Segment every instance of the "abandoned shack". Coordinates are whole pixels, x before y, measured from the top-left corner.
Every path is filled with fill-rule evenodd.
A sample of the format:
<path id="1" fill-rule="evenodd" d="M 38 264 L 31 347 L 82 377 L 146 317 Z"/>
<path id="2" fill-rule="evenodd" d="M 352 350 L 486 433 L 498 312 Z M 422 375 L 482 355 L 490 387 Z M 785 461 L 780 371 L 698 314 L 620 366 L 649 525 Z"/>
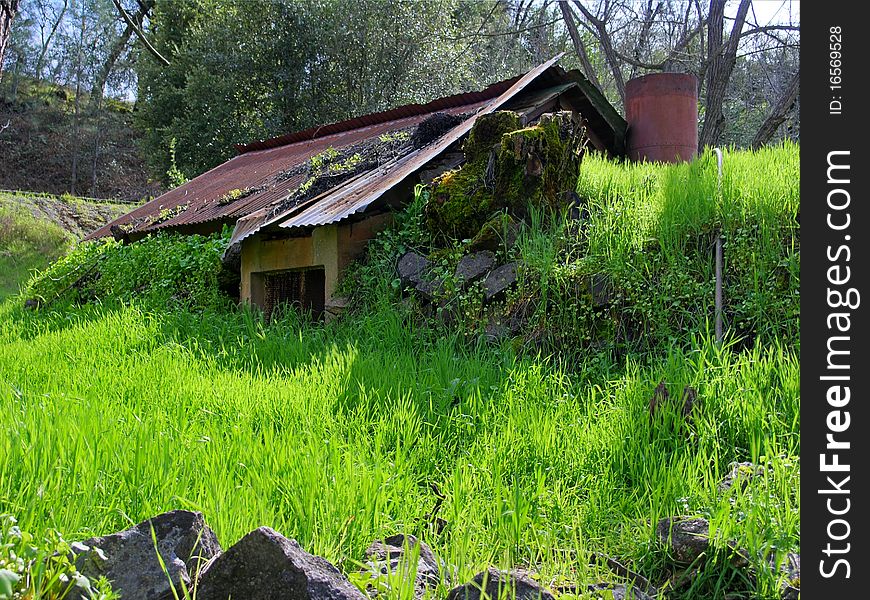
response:
<path id="1" fill-rule="evenodd" d="M 334 296 L 335 286 L 345 267 L 363 251 L 368 240 L 389 223 L 391 211 L 411 200 L 414 187 L 462 164 L 461 145 L 478 118 L 501 109 L 516 112 L 522 126 L 536 122 L 545 112 L 568 111 L 585 132 L 588 145 L 615 157 L 625 155 L 626 122 L 580 71 L 567 71 L 556 64 L 559 56 L 518 77 L 496 83 L 481 91 L 450 96 L 421 105 L 414 104 L 240 146 L 235 157 L 91 233 L 90 240 L 110 235 L 132 241 L 161 230 L 188 234 L 211 234 L 226 225 L 234 227 L 229 252 L 237 255 L 240 274 L 240 300 L 260 307 L 268 313 L 281 302 L 298 303 L 319 317 L 340 310 L 343 300 Z"/>

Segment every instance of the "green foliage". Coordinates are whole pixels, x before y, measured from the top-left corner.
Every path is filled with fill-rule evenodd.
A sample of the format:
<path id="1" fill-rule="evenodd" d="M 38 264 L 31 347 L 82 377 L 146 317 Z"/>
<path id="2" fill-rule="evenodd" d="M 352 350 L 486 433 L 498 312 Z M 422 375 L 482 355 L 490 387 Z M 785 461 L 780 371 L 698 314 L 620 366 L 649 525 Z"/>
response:
<path id="1" fill-rule="evenodd" d="M 222 233 L 204 237 L 160 233 L 127 245 L 111 240 L 79 244 L 74 250 L 31 279 L 24 290 L 25 296 L 39 299 L 42 304 L 51 304 L 58 301 L 78 303 L 91 302 L 110 303 L 136 301 L 158 310 L 173 306 L 195 309 L 222 306 L 226 301 L 219 291 L 218 278 L 221 268 L 221 257 L 229 237 L 229 230 Z"/>
<path id="2" fill-rule="evenodd" d="M 173 137 L 170 141 L 169 148 L 170 166 L 166 173 L 168 181 L 172 187 L 177 187 L 183 185 L 189 180 L 177 166 L 176 153 L 176 148 L 177 138 Z"/>
<path id="3" fill-rule="evenodd" d="M 336 294 L 352 298 L 356 304 L 368 304 L 383 307 L 395 306 L 399 301 L 402 289 L 395 270 L 397 258 L 406 252 L 412 250 L 426 254 L 432 243 L 432 236 L 425 227 L 424 209 L 430 197 L 430 192 L 426 185 L 416 185 L 414 199 L 407 208 L 394 214 L 394 220 L 391 226 L 380 233 L 368 244 L 364 260 L 351 264 L 340 283 Z"/>
<path id="4" fill-rule="evenodd" d="M 387 305 L 321 327 L 290 317 L 267 325 L 248 312 L 155 312 L 136 307 L 87 307 L 27 314 L 7 303 L 0 319 L 0 435 L 0 511 L 16 510 L 24 527 L 41 534 L 49 524 L 82 537 L 114 531 L 167 509 L 202 509 L 225 547 L 264 522 L 350 572 L 372 540 L 401 531 L 422 536 L 462 582 L 490 564 L 505 568 L 521 564 L 541 573 L 542 581 L 563 580 L 590 583 L 611 576 L 578 559 L 593 551 L 620 558 L 659 585 L 666 576 L 664 550 L 652 541 L 655 521 L 676 514 L 707 514 L 716 529 L 748 550 L 758 570 L 768 550 L 795 550 L 799 542 L 799 358 L 788 345 L 760 344 L 746 351 L 700 338 L 651 362 L 614 362 L 604 354 L 588 354 L 566 369 L 542 358 L 514 356 L 507 348 L 462 343 L 455 335 L 439 336 Z M 678 406 L 662 408 L 662 418 L 650 421 L 647 408 L 652 389 L 664 379 L 675 398 L 686 384 L 696 387 L 700 399 L 691 424 L 682 422 Z M 771 466 L 769 474 L 725 495 L 716 486 L 734 460 Z M 436 484 L 445 497 L 439 513 L 448 529 L 437 535 L 429 514 L 437 500 L 429 484 Z M 752 598 L 752 583 L 740 580 L 727 586 Z M 713 586 L 718 562 L 702 574 Z M 434 597 L 443 598 L 450 586 L 445 581 Z M 406 590 L 411 580 L 393 583 Z"/>
<path id="5" fill-rule="evenodd" d="M 61 537 L 60 533 L 52 529 L 44 529 L 40 538 L 20 529 L 15 518 L 10 515 L 0 514 L 0 600 L 38 599 L 43 600 L 60 600 L 77 592 L 92 600 L 117 600 L 121 596 L 112 592 L 109 582 L 104 578 L 93 582 L 78 572 L 72 559 L 71 545 Z"/>
<path id="6" fill-rule="evenodd" d="M 31 531 L 45 532 L 49 524 L 82 536 L 107 533 L 170 508 L 202 509 L 225 546 L 265 522 L 351 573 L 371 541 L 398 532 L 420 535 L 462 582 L 486 566 L 528 566 L 546 581 L 589 583 L 614 577 L 585 559 L 593 552 L 617 557 L 665 590 L 669 598 L 775 597 L 785 577 L 767 563 L 797 549 L 800 541 L 800 372 L 797 291 L 799 271 L 797 146 L 787 145 L 754 153 L 727 152 L 721 194 L 709 155 L 689 165 L 618 165 L 594 156 L 584 159 L 578 190 L 587 204 L 580 220 L 540 208 L 529 210 L 515 248 L 497 248 L 498 258 L 522 260 L 521 282 L 501 309 L 527 308 L 532 334 L 506 345 L 479 344 L 477 336 L 488 315 L 474 286 L 458 293 L 450 275 L 469 242 L 455 239 L 435 252 L 424 212 L 431 190 L 418 185 L 414 200 L 368 247 L 367 256 L 341 284 L 356 304 L 349 318 L 313 325 L 292 311 L 268 324 L 249 310 L 228 310 L 210 296 L 211 283 L 184 297 L 193 280 L 212 281 L 226 237 L 176 238 L 162 234 L 124 247 L 113 242 L 81 245 L 31 284 L 47 298 L 95 263 L 102 275 L 62 293 L 63 299 L 100 300 L 80 307 L 60 302 L 26 313 L 17 302 L 0 305 L 0 467 L 0 512 L 14 512 Z M 449 328 L 425 327 L 419 311 L 402 303 L 394 262 L 407 249 L 429 255 L 456 304 L 446 306 L 459 320 Z M 711 522 L 712 548 L 692 581 L 675 578 L 666 550 L 654 539 L 657 520 L 675 515 L 700 515 Z M 706 332 L 712 263 L 708 239 L 720 230 L 726 243 L 727 340 L 719 345 Z M 377 579 L 356 575 L 356 585 L 372 584 L 398 600 L 414 595 L 411 576 Z M 761 465 L 763 474 L 724 492 L 717 485 L 737 460 Z M 665 381 L 672 397 L 650 417 L 649 400 L 658 381 Z M 687 420 L 678 401 L 685 385 L 697 389 L 698 401 Z M 753 578 L 733 565 L 731 543 L 745 550 Z M 612 300 L 602 308 L 594 300 L 604 289 Z M 179 300 L 198 310 L 164 310 Z M 642 318 L 643 338 L 626 334 Z M 443 599 L 450 586 L 445 579 L 433 595 Z M 439 534 L 431 510 L 448 524 Z"/>
<path id="7" fill-rule="evenodd" d="M 725 327 L 739 337 L 777 338 L 797 342 L 799 323 L 799 284 L 800 244 L 797 217 L 799 209 L 799 146 L 789 143 L 756 151 L 726 151 L 723 180 L 719 191 L 715 158 L 710 152 L 692 163 L 666 166 L 645 164 L 617 165 L 600 157 L 587 158 L 582 167 L 578 191 L 588 202 L 589 219 L 578 244 L 576 265 L 580 274 L 604 274 L 616 297 L 620 331 L 625 337 L 665 344 L 682 337 L 686 331 L 702 331 L 713 319 L 714 265 L 714 239 L 718 233 L 724 241 L 724 267 Z"/>
<path id="8" fill-rule="evenodd" d="M 494 8 L 463 0 L 404 2 L 377 0 L 350 3 L 339 0 L 279 0 L 263 3 L 246 0 L 160 0 L 149 22 L 149 38 L 172 65 L 163 66 L 144 53 L 136 66 L 139 90 L 137 121 L 145 136 L 144 147 L 154 172 L 163 176 L 170 168 L 166 148 L 173 137 L 178 139 L 178 169 L 192 177 L 235 155 L 234 145 L 451 94 L 477 89 L 526 70 L 536 60 L 518 39 L 492 38 L 471 39 L 460 45 L 454 42 L 467 31 L 511 30 L 510 7 L 500 5 Z"/>

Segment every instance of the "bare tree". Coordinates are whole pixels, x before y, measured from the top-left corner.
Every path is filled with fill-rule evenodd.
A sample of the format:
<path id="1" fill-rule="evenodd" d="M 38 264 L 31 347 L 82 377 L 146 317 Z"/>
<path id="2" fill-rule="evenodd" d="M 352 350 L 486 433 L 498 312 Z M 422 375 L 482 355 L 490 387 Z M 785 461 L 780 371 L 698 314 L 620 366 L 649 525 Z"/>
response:
<path id="1" fill-rule="evenodd" d="M 595 53 L 602 59 L 612 78 L 609 90 L 624 104 L 624 80 L 647 72 L 676 71 L 693 73 L 698 77 L 700 97 L 704 118 L 699 138 L 699 147 L 715 145 L 721 142 L 726 123 L 724 109 L 729 97 L 738 60 L 762 52 L 770 53 L 782 48 L 799 49 L 799 26 L 793 23 L 777 23 L 759 24 L 754 16 L 751 0 L 738 0 L 733 16 L 728 16 L 728 0 L 711 0 L 704 6 L 700 0 L 650 0 L 640 3 L 629 0 L 573 0 L 560 2 L 563 18 L 581 65 L 591 80 L 602 83 L 593 66 Z M 792 85 L 777 85 L 781 96 L 769 102 L 772 110 L 751 143 L 762 144 L 770 140 L 795 104 L 799 90 L 795 73 Z M 596 40 L 598 46 L 590 48 L 579 35 L 578 24 Z"/>
<path id="2" fill-rule="evenodd" d="M 46 2 L 44 0 L 38 3 L 38 9 L 40 16 L 40 51 L 35 68 L 35 75 L 37 80 L 42 80 L 42 73 L 46 56 L 57 31 L 63 20 L 68 8 L 68 0 L 63 0 L 62 4 L 59 8 L 55 6 L 53 2 Z"/>
<path id="3" fill-rule="evenodd" d="M 132 23 L 128 22 L 125 28 L 115 39 L 112 44 L 109 52 L 96 75 L 91 89 L 90 106 L 99 106 L 102 100 L 106 83 L 114 67 L 126 49 L 136 29 L 142 30 L 144 22 L 153 8 L 156 0 L 138 0 L 138 9 L 136 13 L 130 16 Z"/>
<path id="4" fill-rule="evenodd" d="M 0 0 L 0 78 L 2 74 L 3 61 L 10 36 L 12 22 L 19 8 L 19 0 Z"/>
<path id="5" fill-rule="evenodd" d="M 794 73 L 785 89 L 774 106 L 771 112 L 762 124 L 752 141 L 752 147 L 757 148 L 769 142 L 773 137 L 779 127 L 786 120 L 788 112 L 792 109 L 798 98 L 799 94 L 799 76 L 800 72 L 798 68 Z"/>

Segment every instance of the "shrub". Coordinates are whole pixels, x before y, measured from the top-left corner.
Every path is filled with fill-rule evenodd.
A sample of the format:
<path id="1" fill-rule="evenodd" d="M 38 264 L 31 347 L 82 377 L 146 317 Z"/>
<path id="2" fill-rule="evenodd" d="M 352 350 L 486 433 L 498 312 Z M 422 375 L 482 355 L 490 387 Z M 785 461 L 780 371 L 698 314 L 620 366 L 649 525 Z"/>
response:
<path id="1" fill-rule="evenodd" d="M 229 237 L 229 229 L 206 237 L 197 235 L 187 236 L 168 233 L 160 233 L 126 245 L 112 240 L 82 243 L 66 256 L 32 278 L 26 286 L 25 293 L 44 304 L 59 301 L 70 301 L 75 303 L 129 301 L 135 298 L 156 309 L 163 309 L 172 305 L 190 308 L 215 307 L 224 305 L 227 301 L 219 289 L 218 279 L 221 269 L 221 257 Z"/>

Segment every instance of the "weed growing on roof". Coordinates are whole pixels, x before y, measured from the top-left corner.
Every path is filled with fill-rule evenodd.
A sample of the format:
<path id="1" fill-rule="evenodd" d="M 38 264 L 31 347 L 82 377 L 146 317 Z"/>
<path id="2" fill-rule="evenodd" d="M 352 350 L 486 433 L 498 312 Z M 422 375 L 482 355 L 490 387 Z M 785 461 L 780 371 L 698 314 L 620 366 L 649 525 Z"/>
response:
<path id="1" fill-rule="evenodd" d="M 411 140 L 411 135 L 409 131 L 405 130 L 401 130 L 392 132 L 379 135 L 379 141 L 383 143 L 405 142 Z"/>

